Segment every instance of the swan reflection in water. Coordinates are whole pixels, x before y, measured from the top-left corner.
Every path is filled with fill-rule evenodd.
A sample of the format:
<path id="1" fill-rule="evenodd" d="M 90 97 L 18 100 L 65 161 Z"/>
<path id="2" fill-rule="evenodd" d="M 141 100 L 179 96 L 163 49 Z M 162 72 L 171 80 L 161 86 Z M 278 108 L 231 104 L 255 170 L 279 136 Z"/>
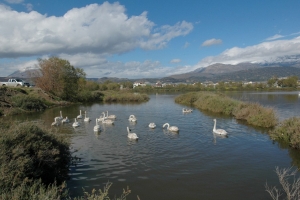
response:
<path id="1" fill-rule="evenodd" d="M 213 142 L 216 146 L 217 140 L 217 138 L 224 139 L 224 138 L 228 138 L 228 135 L 223 135 L 217 134 L 213 132 Z"/>
<path id="2" fill-rule="evenodd" d="M 170 130 L 164 129 L 163 128 L 163 133 L 169 138 L 178 138 L 179 136 L 178 132 L 168 131 Z"/>

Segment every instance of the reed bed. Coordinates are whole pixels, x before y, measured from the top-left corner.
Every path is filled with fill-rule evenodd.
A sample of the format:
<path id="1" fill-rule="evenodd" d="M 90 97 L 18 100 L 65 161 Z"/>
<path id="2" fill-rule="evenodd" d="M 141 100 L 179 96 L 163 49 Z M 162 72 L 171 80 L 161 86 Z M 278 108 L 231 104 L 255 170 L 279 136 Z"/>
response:
<path id="1" fill-rule="evenodd" d="M 135 93 L 130 92 L 126 91 L 125 92 L 119 91 L 118 92 L 114 91 L 103 91 L 104 96 L 103 99 L 104 102 L 144 102 L 149 100 L 149 96 L 147 94 Z"/>
<path id="2" fill-rule="evenodd" d="M 219 93 L 205 92 L 192 92 L 190 93 L 182 94 L 175 99 L 175 103 L 187 104 L 192 105 L 201 110 L 207 110 L 212 112 L 225 114 L 230 115 L 238 119 L 247 121 L 247 123 L 255 126 L 268 128 L 276 126 L 278 124 L 278 120 L 274 109 L 267 107 L 262 106 L 257 103 L 245 102 L 239 101 L 228 97 L 223 94 Z"/>

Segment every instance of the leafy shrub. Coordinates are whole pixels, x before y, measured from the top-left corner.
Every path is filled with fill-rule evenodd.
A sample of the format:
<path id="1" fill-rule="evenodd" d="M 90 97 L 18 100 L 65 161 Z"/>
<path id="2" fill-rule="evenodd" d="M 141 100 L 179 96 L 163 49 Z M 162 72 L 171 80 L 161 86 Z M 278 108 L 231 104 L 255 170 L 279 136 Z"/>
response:
<path id="1" fill-rule="evenodd" d="M 300 149 L 300 118 L 298 117 L 294 117 L 287 119 L 282 122 L 274 129 L 269 132 L 271 138 L 275 140 L 281 140 L 287 143 L 292 147 L 298 149 Z"/>
<path id="2" fill-rule="evenodd" d="M 41 179 L 42 183 L 47 185 L 56 181 L 60 184 L 68 177 L 68 170 L 71 156 L 70 154 L 68 141 L 64 138 L 50 132 L 31 122 L 25 122 L 11 127 L 0 136 L 0 191 L 5 189 L 14 188 L 20 186 L 24 179 L 33 180 Z"/>
<path id="3" fill-rule="evenodd" d="M 85 102 L 102 101 L 103 99 L 103 93 L 102 93 L 98 91 L 90 92 L 92 91 L 82 91 L 78 93 L 77 97 L 77 101 L 81 102 Z"/>
<path id="4" fill-rule="evenodd" d="M 39 98 L 33 97 L 34 96 L 22 95 L 17 95 L 13 97 L 12 96 L 13 105 L 22 109 L 32 111 L 30 110 L 40 111 L 45 109 L 46 107 L 45 103 Z"/>
<path id="5" fill-rule="evenodd" d="M 277 124 L 278 120 L 274 111 L 272 108 L 269 108 L 263 107 L 257 103 L 240 103 L 234 110 L 233 115 L 234 115 L 236 119 L 246 120 L 248 123 L 256 126 L 265 127 L 273 127 Z"/>
<path id="6" fill-rule="evenodd" d="M 52 184 L 50 184 L 47 186 L 41 182 L 41 179 L 32 181 L 25 179 L 20 185 L 14 188 L 7 188 L 1 191 L 1 200 L 36 200 L 47 199 L 51 200 L 68 199 L 69 195 L 68 194 L 68 190 L 65 189 L 67 185 L 63 184 L 57 187 L 56 183 Z"/>

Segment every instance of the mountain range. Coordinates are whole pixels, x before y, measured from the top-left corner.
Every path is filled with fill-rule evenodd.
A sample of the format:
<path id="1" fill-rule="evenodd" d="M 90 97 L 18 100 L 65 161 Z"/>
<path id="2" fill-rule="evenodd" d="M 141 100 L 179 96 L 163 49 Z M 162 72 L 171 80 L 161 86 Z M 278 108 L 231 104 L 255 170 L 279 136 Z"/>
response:
<path id="1" fill-rule="evenodd" d="M 234 65 L 228 64 L 217 63 L 217 64 L 210 65 L 204 68 L 199 68 L 193 71 L 182 74 L 175 74 L 167 77 L 157 78 L 150 78 L 132 79 L 112 77 L 90 78 L 92 80 L 99 82 L 104 82 L 108 80 L 115 82 L 134 81 L 147 81 L 153 83 L 158 81 L 165 82 L 171 82 L 175 83 L 182 82 L 201 82 L 210 81 L 214 82 L 225 81 L 266 81 L 273 77 L 286 77 L 294 75 L 300 77 L 300 61 L 298 62 L 292 62 L 270 63 L 252 64 L 254 63 L 242 63 Z M 26 71 L 16 71 L 8 76 L 7 78 L 12 77 L 18 77 L 26 79 L 37 76 L 41 73 L 36 69 L 31 69 Z"/>

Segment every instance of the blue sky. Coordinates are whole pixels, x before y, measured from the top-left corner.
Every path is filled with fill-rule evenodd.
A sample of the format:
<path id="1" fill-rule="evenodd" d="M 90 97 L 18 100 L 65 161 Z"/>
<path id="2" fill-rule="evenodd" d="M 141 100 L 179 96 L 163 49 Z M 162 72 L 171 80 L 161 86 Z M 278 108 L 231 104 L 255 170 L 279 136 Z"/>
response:
<path id="1" fill-rule="evenodd" d="M 128 78 L 156 78 L 168 76 L 174 74 L 189 72 L 201 67 L 206 67 L 214 63 L 235 64 L 243 62 L 261 63 L 266 62 L 278 62 L 286 59 L 293 60 L 300 54 L 300 0 L 294 0 L 285 1 L 279 0 L 250 1 L 238 0 L 162 0 L 146 0 L 94 1 L 90 0 L 62 1 L 55 0 L 47 1 L 23 0 L 1 0 L 0 5 L 0 76 L 7 76 L 15 71 L 36 67 L 38 58 L 47 58 L 53 55 L 69 60 L 73 66 L 83 68 L 89 78 L 111 77 Z"/>

